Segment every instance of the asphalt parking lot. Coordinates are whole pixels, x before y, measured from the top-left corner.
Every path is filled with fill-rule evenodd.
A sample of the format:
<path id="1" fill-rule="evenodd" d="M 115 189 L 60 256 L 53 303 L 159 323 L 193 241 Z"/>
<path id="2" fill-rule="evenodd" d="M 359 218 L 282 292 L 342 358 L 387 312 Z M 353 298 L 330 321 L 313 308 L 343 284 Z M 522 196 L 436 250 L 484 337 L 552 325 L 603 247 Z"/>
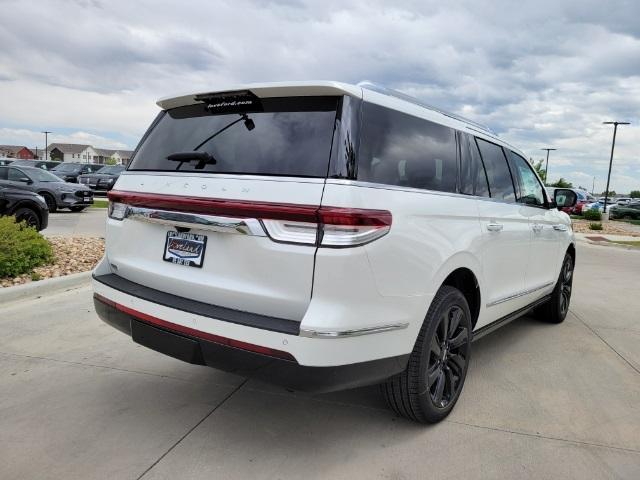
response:
<path id="1" fill-rule="evenodd" d="M 383 405 L 375 387 L 318 396 L 301 395 L 208 368 L 185 364 L 135 345 L 126 336 L 99 322 L 93 310 L 89 286 L 54 295 L 0 307 L 0 479 L 84 479 L 239 478 L 243 479 L 318 478 L 421 478 L 640 479 L 640 314 L 640 252 L 580 244 L 571 314 L 561 326 L 544 325 L 525 317 L 474 343 L 472 362 L 462 397 L 449 419 L 435 426 L 416 425 L 397 417 Z"/>
<path id="2" fill-rule="evenodd" d="M 60 210 L 49 215 L 48 227 L 42 233 L 46 236 L 87 236 L 104 237 L 105 233 L 105 223 L 107 216 L 107 208 L 88 208 L 81 212 L 72 212 L 68 210 Z"/>

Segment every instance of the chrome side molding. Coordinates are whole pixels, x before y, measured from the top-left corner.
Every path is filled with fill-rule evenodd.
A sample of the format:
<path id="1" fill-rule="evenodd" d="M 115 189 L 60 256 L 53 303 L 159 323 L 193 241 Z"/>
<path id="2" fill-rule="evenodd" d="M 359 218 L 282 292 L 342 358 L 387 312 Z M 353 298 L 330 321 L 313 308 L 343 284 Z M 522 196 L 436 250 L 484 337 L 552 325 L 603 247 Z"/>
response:
<path id="1" fill-rule="evenodd" d="M 378 326 L 366 327 L 357 329 L 345 330 L 338 330 L 330 331 L 306 329 L 301 329 L 299 334 L 301 337 L 330 339 L 335 338 L 341 338 L 359 336 L 386 332 L 391 331 L 404 329 L 408 327 L 409 323 L 399 323 L 397 324 L 393 324 Z"/>
<path id="2" fill-rule="evenodd" d="M 509 296 L 492 301 L 486 304 L 486 307 L 491 307 L 514 299 L 523 296 L 530 294 L 548 287 L 554 285 L 554 282 L 551 282 L 523 291 L 510 295 Z"/>
<path id="3" fill-rule="evenodd" d="M 191 228 L 206 230 L 224 233 L 239 234 L 259 236 L 267 236 L 259 220 L 250 218 L 234 218 L 208 215 L 177 212 L 140 207 L 128 206 L 124 218 L 146 222 L 176 227 Z"/>

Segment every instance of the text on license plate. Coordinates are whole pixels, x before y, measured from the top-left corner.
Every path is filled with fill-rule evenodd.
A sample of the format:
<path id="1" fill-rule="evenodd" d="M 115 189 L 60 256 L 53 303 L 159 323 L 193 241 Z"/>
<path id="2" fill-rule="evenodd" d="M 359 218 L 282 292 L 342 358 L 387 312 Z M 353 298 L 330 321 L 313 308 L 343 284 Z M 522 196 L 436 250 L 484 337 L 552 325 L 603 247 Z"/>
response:
<path id="1" fill-rule="evenodd" d="M 201 268 L 203 263 L 207 237 L 204 235 L 173 231 L 168 231 L 166 239 L 163 260 L 177 264 Z"/>

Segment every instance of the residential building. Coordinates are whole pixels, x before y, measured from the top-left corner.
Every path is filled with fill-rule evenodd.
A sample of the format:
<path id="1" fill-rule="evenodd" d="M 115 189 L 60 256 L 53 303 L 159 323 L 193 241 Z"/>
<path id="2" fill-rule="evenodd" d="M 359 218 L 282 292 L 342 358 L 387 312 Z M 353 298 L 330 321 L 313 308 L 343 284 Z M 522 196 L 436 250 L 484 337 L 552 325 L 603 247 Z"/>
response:
<path id="1" fill-rule="evenodd" d="M 34 152 L 25 146 L 9 145 L 0 145 L 0 157 L 14 158 L 19 159 L 34 159 L 35 157 Z"/>
<path id="2" fill-rule="evenodd" d="M 76 144 L 52 143 L 49 147 L 49 151 L 51 159 L 60 161 L 69 162 L 91 163 L 104 164 L 109 163 L 110 159 L 117 164 L 127 164 L 133 152 L 128 150 L 122 150 L 99 148 L 84 144 Z"/>

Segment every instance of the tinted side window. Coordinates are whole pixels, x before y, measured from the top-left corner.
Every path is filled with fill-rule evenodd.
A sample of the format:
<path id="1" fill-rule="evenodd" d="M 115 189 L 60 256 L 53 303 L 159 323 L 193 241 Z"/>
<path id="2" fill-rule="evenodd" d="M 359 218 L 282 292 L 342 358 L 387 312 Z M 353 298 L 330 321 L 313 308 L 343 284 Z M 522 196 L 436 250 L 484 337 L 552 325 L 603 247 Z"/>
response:
<path id="1" fill-rule="evenodd" d="M 489 190 L 485 170 L 476 144 L 471 136 L 460 131 L 461 149 L 460 180 L 460 193 L 479 196 L 489 196 Z"/>
<path id="2" fill-rule="evenodd" d="M 455 133 L 453 129 L 419 118 L 372 104 L 366 102 L 363 107 L 363 120 L 361 141 L 358 162 L 358 180 L 439 191 L 456 192 L 457 162 Z"/>
<path id="3" fill-rule="evenodd" d="M 515 194 L 514 187 L 506 157 L 505 156 L 501 147 L 495 144 L 476 138 L 477 145 L 478 145 L 487 174 L 491 196 L 493 198 L 510 202 L 515 202 Z"/>
<path id="4" fill-rule="evenodd" d="M 545 199 L 542 186 L 539 181 L 528 162 L 519 155 L 509 150 L 509 154 L 519 180 L 520 189 L 520 193 L 518 197 L 519 202 L 534 206 L 545 206 Z"/>
<path id="5" fill-rule="evenodd" d="M 6 167 L 0 167 L 0 180 L 7 180 L 8 174 L 8 168 Z"/>

